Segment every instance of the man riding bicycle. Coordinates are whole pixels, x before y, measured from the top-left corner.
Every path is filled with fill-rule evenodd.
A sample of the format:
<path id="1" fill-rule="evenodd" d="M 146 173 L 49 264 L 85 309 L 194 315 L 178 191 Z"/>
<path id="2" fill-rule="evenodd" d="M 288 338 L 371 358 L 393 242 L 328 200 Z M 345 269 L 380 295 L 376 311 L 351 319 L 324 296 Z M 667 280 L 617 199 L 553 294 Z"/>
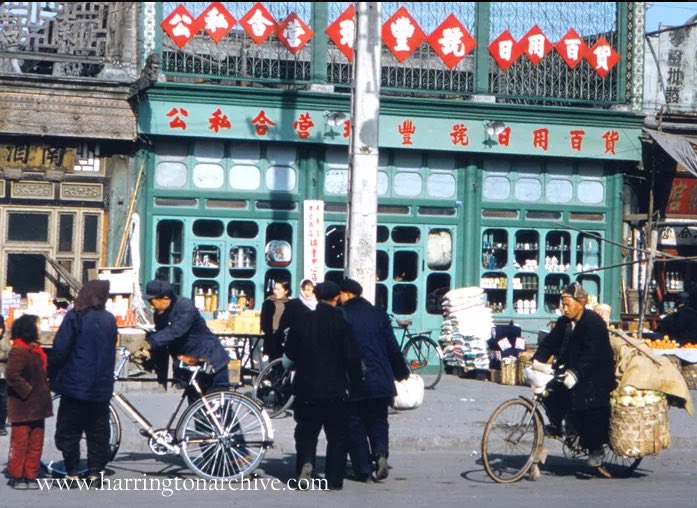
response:
<path id="1" fill-rule="evenodd" d="M 229 361 L 229 356 L 219 339 L 210 331 L 203 317 L 190 299 L 176 296 L 169 282 L 155 279 L 146 284 L 145 297 L 150 303 L 154 311 L 155 331 L 146 338 L 147 345 L 154 350 L 167 347 L 173 358 L 183 355 L 199 358 L 205 358 L 213 368 L 213 373 L 202 381 L 202 390 L 206 393 L 212 390 L 229 388 L 229 382 L 227 366 Z M 194 393 L 189 393 L 189 403 L 199 396 Z M 150 356 L 147 351 L 144 356 Z"/>
<path id="2" fill-rule="evenodd" d="M 557 320 L 552 330 L 542 343 L 533 357 L 533 361 L 546 363 L 553 354 L 556 359 L 552 367 L 563 381 L 543 400 L 551 423 L 545 427 L 545 435 L 559 436 L 563 434 L 562 421 L 566 418 L 573 421 L 580 437 L 582 446 L 590 451 L 586 465 L 593 468 L 601 466 L 604 455 L 604 445 L 609 442 L 610 393 L 616 386 L 613 354 L 606 325 L 601 316 L 585 307 L 588 297 L 580 283 L 574 282 L 566 287 L 562 294 L 562 310 L 564 315 Z"/>

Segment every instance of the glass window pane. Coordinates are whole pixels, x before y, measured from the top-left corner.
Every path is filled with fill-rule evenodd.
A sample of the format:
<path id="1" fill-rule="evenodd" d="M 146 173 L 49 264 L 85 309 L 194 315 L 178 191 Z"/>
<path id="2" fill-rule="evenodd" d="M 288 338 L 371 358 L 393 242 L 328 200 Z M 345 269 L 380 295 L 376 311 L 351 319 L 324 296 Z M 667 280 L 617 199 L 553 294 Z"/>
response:
<path id="1" fill-rule="evenodd" d="M 571 201 L 573 197 L 573 186 L 571 182 L 567 180 L 550 179 L 546 185 L 546 201 L 553 203 L 566 203 Z"/>
<path id="2" fill-rule="evenodd" d="M 389 272 L 389 257 L 388 253 L 384 251 L 378 250 L 376 253 L 376 281 L 384 281 L 387 279 Z"/>
<path id="3" fill-rule="evenodd" d="M 238 190 L 255 190 L 260 187 L 261 179 L 260 169 L 255 166 L 249 165 L 234 165 L 229 171 L 229 184 L 231 188 Z"/>
<path id="4" fill-rule="evenodd" d="M 392 312 L 397 315 L 406 315 L 413 314 L 417 308 L 417 287 L 412 284 L 395 284 L 392 289 Z"/>
<path id="5" fill-rule="evenodd" d="M 383 196 L 387 194 L 389 189 L 389 178 L 387 173 L 383 171 L 379 171 L 377 177 L 377 192 L 378 196 Z"/>
<path id="6" fill-rule="evenodd" d="M 222 236 L 225 228 L 222 221 L 218 220 L 213 220 L 199 219 L 194 222 L 192 230 L 193 230 L 193 234 L 199 237 L 208 237 L 213 238 Z"/>
<path id="7" fill-rule="evenodd" d="M 296 173 L 293 168 L 285 166 L 273 166 L 266 170 L 266 185 L 269 190 L 274 191 L 284 191 L 289 192 L 294 190 L 296 185 Z"/>
<path id="8" fill-rule="evenodd" d="M 331 225 L 327 227 L 325 238 L 325 265 L 329 268 L 336 268 L 343 269 L 344 265 L 345 237 L 345 226 Z"/>
<path id="9" fill-rule="evenodd" d="M 393 183 L 393 191 L 395 195 L 400 196 L 411 197 L 418 196 L 422 190 L 422 178 L 420 174 L 416 173 L 412 173 L 400 172 L 395 175 Z"/>
<path id="10" fill-rule="evenodd" d="M 510 189 L 511 184 L 508 178 L 501 176 L 487 176 L 484 180 L 482 193 L 484 199 L 491 200 L 504 200 L 509 198 L 511 192 Z"/>
<path id="11" fill-rule="evenodd" d="M 450 231 L 444 230 L 431 230 L 428 235 L 427 254 L 427 265 L 429 269 L 438 270 L 446 270 L 451 266 L 452 260 L 452 236 Z"/>
<path id="12" fill-rule="evenodd" d="M 61 214 L 59 221 L 59 244 L 58 248 L 59 252 L 71 252 L 73 249 L 73 242 L 74 222 L 75 216 L 72 214 Z"/>
<path id="13" fill-rule="evenodd" d="M 194 185 L 199 188 L 212 189 L 217 189 L 223 187 L 225 180 L 224 169 L 220 166 L 216 164 L 209 164 L 199 164 L 194 167 L 192 178 Z"/>
<path id="14" fill-rule="evenodd" d="M 577 189 L 578 196 L 578 200 L 583 203 L 590 204 L 599 204 L 604 202 L 604 187 L 602 181 L 596 181 L 586 180 L 580 182 Z"/>
<path id="15" fill-rule="evenodd" d="M 393 279 L 402 282 L 410 282 L 416 280 L 418 274 L 419 258 L 417 253 L 413 251 L 399 251 L 394 254 Z"/>
<path id="16" fill-rule="evenodd" d="M 204 162 L 211 163 L 220 162 L 224 156 L 224 145 L 222 142 L 198 140 L 194 143 L 193 155 L 197 160 L 199 162 Z"/>
<path id="17" fill-rule="evenodd" d="M 415 244 L 420 241 L 420 230 L 415 227 L 402 226 L 398 226 L 393 228 L 392 233 L 392 238 L 393 242 L 398 243 L 402 243 Z"/>
<path id="18" fill-rule="evenodd" d="M 336 169 L 328 169 L 325 174 L 324 187 L 325 193 L 345 195 L 347 193 L 349 177 L 349 173 L 348 170 Z"/>
<path id="19" fill-rule="evenodd" d="M 46 270 L 46 259 L 40 254 L 7 254 L 7 272 L 6 276 L 7 286 L 11 286 L 15 293 L 25 296 L 30 292 L 39 292 L 45 290 Z M 5 335 L 10 335 L 8 330 Z"/>
<path id="20" fill-rule="evenodd" d="M 162 220 L 157 223 L 156 234 L 156 246 L 157 252 L 156 254 L 157 262 L 164 265 L 177 264 L 182 261 L 182 248 L 183 222 L 176 220 Z"/>
<path id="21" fill-rule="evenodd" d="M 428 195 L 432 197 L 441 198 L 447 198 L 454 197 L 456 189 L 455 178 L 452 174 L 436 173 L 428 176 L 427 187 Z"/>
<path id="22" fill-rule="evenodd" d="M 9 213 L 8 236 L 8 241 L 39 242 L 44 242 L 48 241 L 48 233 L 49 215 L 37 213 Z"/>
<path id="23" fill-rule="evenodd" d="M 442 302 L 443 296 L 451 289 L 451 278 L 449 274 L 443 273 L 435 273 L 429 275 L 427 279 L 426 296 L 426 313 L 442 315 Z"/>
<path id="24" fill-rule="evenodd" d="M 542 195 L 542 188 L 540 180 L 532 178 L 519 178 L 515 185 L 515 198 L 521 201 L 539 201 Z"/>
<path id="25" fill-rule="evenodd" d="M 84 216 L 83 249 L 82 247 L 83 252 L 92 253 L 97 253 L 98 237 L 98 228 L 99 216 L 88 214 Z"/>
<path id="26" fill-rule="evenodd" d="M 160 162 L 155 169 L 155 186 L 162 188 L 179 188 L 184 187 L 187 183 L 187 168 L 183 163 L 177 162 Z"/>
<path id="27" fill-rule="evenodd" d="M 228 235 L 232 238 L 254 238 L 257 236 L 259 229 L 257 223 L 249 221 L 231 221 L 227 227 L 227 231 Z"/>

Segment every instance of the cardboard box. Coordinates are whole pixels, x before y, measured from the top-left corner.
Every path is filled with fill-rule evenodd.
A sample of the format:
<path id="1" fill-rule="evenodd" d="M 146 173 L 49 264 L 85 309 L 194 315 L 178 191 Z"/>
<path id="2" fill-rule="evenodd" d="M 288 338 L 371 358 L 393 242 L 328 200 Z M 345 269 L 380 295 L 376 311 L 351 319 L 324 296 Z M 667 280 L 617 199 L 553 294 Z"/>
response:
<path id="1" fill-rule="evenodd" d="M 229 317 L 227 328 L 231 330 L 232 333 L 241 334 L 248 334 L 257 335 L 261 334 L 260 321 L 260 313 L 253 311 L 243 311 L 242 313 Z"/>

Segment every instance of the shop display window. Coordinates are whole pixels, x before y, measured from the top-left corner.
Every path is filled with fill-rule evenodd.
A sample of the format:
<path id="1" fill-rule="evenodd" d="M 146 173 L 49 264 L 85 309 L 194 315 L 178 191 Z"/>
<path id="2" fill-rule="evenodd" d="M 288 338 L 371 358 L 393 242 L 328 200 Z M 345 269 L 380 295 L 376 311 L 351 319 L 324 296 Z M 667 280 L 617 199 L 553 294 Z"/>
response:
<path id="1" fill-rule="evenodd" d="M 384 243 L 388 241 L 390 236 L 389 234 L 389 230 L 388 228 L 384 226 L 378 225 L 377 228 L 376 237 L 377 243 Z"/>
<path id="2" fill-rule="evenodd" d="M 229 180 L 229 184 L 232 189 L 239 190 L 246 190 L 250 191 L 258 189 L 261 184 L 261 172 L 257 166 L 249 165 L 235 165 L 230 168 L 228 176 Z"/>
<path id="3" fill-rule="evenodd" d="M 524 271 L 531 271 L 533 272 L 538 270 L 539 246 L 539 232 L 531 230 L 520 230 L 515 232 L 514 259 L 514 266 L 517 270 Z"/>
<path id="4" fill-rule="evenodd" d="M 413 244 L 417 244 L 420 242 L 421 234 L 420 229 L 416 227 L 401 226 L 397 226 L 392 229 L 391 237 L 393 242 L 398 243 Z"/>
<path id="5" fill-rule="evenodd" d="M 208 278 L 216 277 L 220 271 L 221 252 L 219 247 L 212 245 L 198 244 L 193 247 L 192 256 L 192 268 L 194 276 Z"/>
<path id="6" fill-rule="evenodd" d="M 259 230 L 258 224 L 251 221 L 247 221 L 233 220 L 228 223 L 227 228 L 227 233 L 229 237 L 234 238 L 249 238 L 249 239 L 257 237 Z"/>
<path id="7" fill-rule="evenodd" d="M 287 223 L 272 223 L 267 226 L 266 234 L 265 258 L 267 266 L 276 267 L 286 267 L 290 265 L 292 258 L 292 226 Z"/>
<path id="8" fill-rule="evenodd" d="M 250 281 L 235 281 L 230 283 L 228 289 L 226 307 L 228 311 L 239 311 L 241 302 L 239 297 L 245 297 L 247 309 L 251 310 L 255 309 L 256 286 L 254 282 Z M 222 308 L 224 302 L 221 302 L 220 307 Z"/>
<path id="9" fill-rule="evenodd" d="M 95 214 L 84 214 L 82 253 L 98 253 L 99 226 L 99 222 L 100 216 Z"/>
<path id="10" fill-rule="evenodd" d="M 408 315 L 416 312 L 417 306 L 417 286 L 414 284 L 406 284 L 401 283 L 393 285 L 392 289 L 392 313 L 399 315 Z"/>
<path id="11" fill-rule="evenodd" d="M 44 242 L 48 241 L 48 233 L 49 215 L 42 213 L 22 213 L 12 212 L 8 214 L 8 228 L 7 241 L 30 242 Z"/>
<path id="12" fill-rule="evenodd" d="M 533 314 L 537 313 L 538 276 L 536 274 L 524 273 L 520 273 L 513 277 L 511 283 L 513 291 L 513 300 L 514 312 L 517 314 Z"/>
<path id="13" fill-rule="evenodd" d="M 545 250 L 544 267 L 547 272 L 568 272 L 571 267 L 571 251 L 572 251 L 570 234 L 566 232 L 554 231 L 549 231 L 545 237 Z"/>
<path id="14" fill-rule="evenodd" d="M 376 284 L 375 291 L 375 306 L 378 308 L 386 311 L 388 308 L 388 288 L 383 284 Z"/>
<path id="15" fill-rule="evenodd" d="M 389 254 L 386 252 L 379 249 L 376 253 L 376 281 L 385 281 L 389 272 Z"/>
<path id="16" fill-rule="evenodd" d="M 434 270 L 447 270 L 452 264 L 453 247 L 452 234 L 449 230 L 434 229 L 429 231 L 426 253 L 427 263 L 428 268 Z"/>
<path id="17" fill-rule="evenodd" d="M 59 235 L 58 252 L 71 252 L 73 249 L 73 238 L 75 218 L 75 214 L 60 214 L 59 223 Z"/>
<path id="18" fill-rule="evenodd" d="M 216 238 L 222 236 L 224 232 L 224 225 L 222 221 L 218 220 L 198 219 L 193 224 L 193 233 L 195 236 L 202 237 Z"/>
<path id="19" fill-rule="evenodd" d="M 165 189 L 170 188 L 175 189 L 187 186 L 188 176 L 187 166 L 181 162 L 161 162 L 156 165 L 154 179 L 156 187 Z"/>
<path id="20" fill-rule="evenodd" d="M 413 251 L 399 251 L 394 253 L 394 265 L 393 276 L 395 281 L 404 282 L 416 281 L 418 274 L 419 256 L 417 252 Z"/>
<path id="21" fill-rule="evenodd" d="M 433 273 L 428 275 L 426 282 L 426 311 L 430 314 L 439 315 L 443 314 L 442 305 L 443 296 L 451 289 L 452 283 L 450 274 L 444 273 Z"/>
<path id="22" fill-rule="evenodd" d="M 156 258 L 158 263 L 164 265 L 179 264 L 182 260 L 182 246 L 183 222 L 176 220 L 162 220 L 157 222 L 156 233 Z"/>
<path id="23" fill-rule="evenodd" d="M 238 246 L 234 246 L 230 248 L 228 266 L 229 264 L 229 272 L 232 277 L 249 278 L 253 276 L 256 270 L 256 248 L 252 246 L 247 246 L 242 245 Z"/>
<path id="24" fill-rule="evenodd" d="M 594 236 L 582 234 L 578 236 L 576 245 L 577 261 L 576 271 L 584 271 L 599 267 L 601 259 L 601 251 L 600 240 Z"/>
<path id="25" fill-rule="evenodd" d="M 341 225 L 331 225 L 327 227 L 325 237 L 325 264 L 328 268 L 343 269 L 344 265 L 345 247 L 345 226 Z"/>
<path id="26" fill-rule="evenodd" d="M 508 234 L 505 230 L 495 229 L 489 229 L 484 232 L 482 239 L 482 268 L 486 270 L 494 270 L 506 267 L 508 255 Z"/>
<path id="27" fill-rule="evenodd" d="M 220 291 L 219 284 L 215 281 L 199 280 L 195 280 L 192 286 L 192 290 L 191 297 L 197 309 L 203 312 L 216 312 L 220 307 L 219 297 Z"/>
<path id="28" fill-rule="evenodd" d="M 545 276 L 544 293 L 544 311 L 548 313 L 554 313 L 559 309 L 561 296 L 563 289 L 570 283 L 570 279 L 568 275 L 560 274 L 553 274 Z"/>
<path id="29" fill-rule="evenodd" d="M 294 168 L 285 166 L 272 166 L 266 170 L 266 177 L 265 175 L 267 189 L 271 191 L 282 192 L 290 192 L 295 190 L 297 175 Z"/>

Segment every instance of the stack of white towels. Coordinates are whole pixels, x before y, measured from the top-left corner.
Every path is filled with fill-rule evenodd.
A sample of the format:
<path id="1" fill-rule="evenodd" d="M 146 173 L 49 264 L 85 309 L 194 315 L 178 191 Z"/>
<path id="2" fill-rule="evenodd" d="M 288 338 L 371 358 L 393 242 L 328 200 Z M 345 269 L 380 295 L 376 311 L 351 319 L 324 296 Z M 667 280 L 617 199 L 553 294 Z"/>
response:
<path id="1" fill-rule="evenodd" d="M 444 319 L 441 329 L 440 341 L 444 344 L 444 361 L 447 366 L 462 367 L 466 370 L 481 369 L 489 369 L 489 360 L 487 352 L 487 341 L 490 337 L 493 324 L 491 309 L 486 307 L 486 296 L 480 287 L 465 287 L 451 290 L 444 297 L 443 304 Z"/>

